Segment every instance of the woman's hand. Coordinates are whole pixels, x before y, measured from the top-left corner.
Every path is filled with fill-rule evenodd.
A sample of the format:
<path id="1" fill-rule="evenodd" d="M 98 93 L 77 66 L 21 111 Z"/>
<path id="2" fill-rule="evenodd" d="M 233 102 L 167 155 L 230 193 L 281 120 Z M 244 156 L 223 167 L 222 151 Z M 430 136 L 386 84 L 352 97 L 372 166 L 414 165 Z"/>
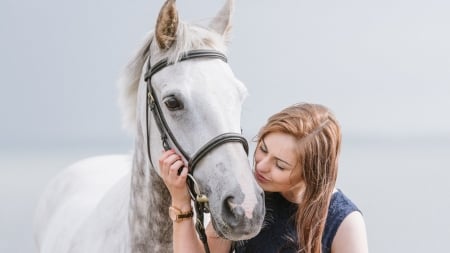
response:
<path id="1" fill-rule="evenodd" d="M 191 210 L 191 201 L 186 181 L 188 172 L 188 169 L 185 165 L 181 157 L 172 150 L 164 152 L 159 161 L 160 173 L 171 195 L 172 199 L 172 206 L 184 211 Z M 179 175 L 178 172 L 181 168 L 181 172 Z"/>

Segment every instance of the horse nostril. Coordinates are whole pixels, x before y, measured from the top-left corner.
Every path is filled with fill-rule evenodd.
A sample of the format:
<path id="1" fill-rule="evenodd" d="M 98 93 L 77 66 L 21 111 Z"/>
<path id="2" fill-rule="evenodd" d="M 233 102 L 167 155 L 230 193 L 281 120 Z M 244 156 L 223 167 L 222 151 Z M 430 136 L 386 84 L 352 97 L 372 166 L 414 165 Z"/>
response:
<path id="1" fill-rule="evenodd" d="M 227 197 L 227 202 L 230 209 L 234 215 L 234 216 L 239 217 L 243 216 L 244 215 L 244 211 L 242 207 L 241 207 L 237 204 L 236 204 L 234 200 L 235 200 L 234 197 L 229 197 L 228 199 Z"/>
<path id="2" fill-rule="evenodd" d="M 223 209 L 223 214 L 227 217 L 229 221 L 229 225 L 233 226 L 237 226 L 238 224 L 242 222 L 245 215 L 244 209 L 238 204 L 235 202 L 235 198 L 232 196 L 230 196 L 225 199 Z"/>
<path id="3" fill-rule="evenodd" d="M 234 202 L 234 197 L 232 196 L 226 198 L 226 203 L 230 209 L 232 209 L 237 206 Z"/>

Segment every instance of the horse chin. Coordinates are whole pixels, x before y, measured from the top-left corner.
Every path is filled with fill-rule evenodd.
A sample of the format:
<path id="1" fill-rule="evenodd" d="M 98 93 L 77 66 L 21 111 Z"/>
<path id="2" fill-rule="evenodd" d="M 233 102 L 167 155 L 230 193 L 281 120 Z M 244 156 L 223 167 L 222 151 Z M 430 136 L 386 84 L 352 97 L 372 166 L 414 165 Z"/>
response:
<path id="1" fill-rule="evenodd" d="M 256 236 L 259 232 L 262 226 L 265 216 L 264 193 L 260 188 L 252 185 L 243 187 L 238 187 L 245 183 L 233 182 L 231 175 L 225 183 L 225 180 L 219 181 L 209 180 L 208 185 L 204 187 L 205 193 L 208 197 L 209 201 L 210 217 L 213 226 L 218 235 L 223 238 L 235 241 L 246 240 Z M 249 180 L 241 180 L 246 182 Z"/>
<path id="2" fill-rule="evenodd" d="M 256 236 L 259 232 L 261 228 L 261 226 L 256 224 L 250 224 L 250 222 L 248 226 L 240 226 L 233 229 L 223 221 L 218 222 L 212 215 L 211 217 L 211 221 L 214 229 L 219 237 L 229 240 L 234 241 L 248 240 Z"/>

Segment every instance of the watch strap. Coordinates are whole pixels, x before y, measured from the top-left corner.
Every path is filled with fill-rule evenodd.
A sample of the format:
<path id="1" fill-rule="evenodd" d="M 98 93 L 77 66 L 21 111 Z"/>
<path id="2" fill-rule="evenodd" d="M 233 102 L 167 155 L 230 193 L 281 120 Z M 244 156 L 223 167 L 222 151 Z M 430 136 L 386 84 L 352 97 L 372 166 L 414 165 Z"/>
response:
<path id="1" fill-rule="evenodd" d="M 171 217 L 173 221 L 179 222 L 185 219 L 192 218 L 194 214 L 192 210 L 192 209 L 188 211 L 184 212 L 178 208 L 177 208 L 173 206 L 169 207 L 169 212 L 173 212 L 171 213 L 175 214 L 175 217 Z"/>

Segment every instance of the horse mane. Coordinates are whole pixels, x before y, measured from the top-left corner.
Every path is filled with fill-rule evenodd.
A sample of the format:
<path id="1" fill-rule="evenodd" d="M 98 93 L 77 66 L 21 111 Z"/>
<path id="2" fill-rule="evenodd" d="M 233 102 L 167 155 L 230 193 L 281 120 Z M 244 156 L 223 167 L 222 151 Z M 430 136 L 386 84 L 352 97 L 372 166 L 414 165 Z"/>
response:
<path id="1" fill-rule="evenodd" d="M 144 66 L 151 52 L 158 52 L 151 56 L 157 59 L 161 59 L 167 56 L 169 63 L 176 63 L 180 58 L 184 52 L 195 49 L 206 49 L 204 48 L 214 49 L 226 53 L 228 41 L 228 36 L 219 34 L 203 26 L 184 23 L 180 21 L 177 32 L 177 38 L 172 47 L 167 50 L 163 51 L 158 48 L 157 43 L 151 43 L 154 39 L 154 30 L 147 34 L 142 44 L 134 55 L 125 67 L 118 83 L 119 97 L 119 105 L 122 117 L 122 127 L 136 135 L 137 117 L 137 101 L 138 89 Z"/>

